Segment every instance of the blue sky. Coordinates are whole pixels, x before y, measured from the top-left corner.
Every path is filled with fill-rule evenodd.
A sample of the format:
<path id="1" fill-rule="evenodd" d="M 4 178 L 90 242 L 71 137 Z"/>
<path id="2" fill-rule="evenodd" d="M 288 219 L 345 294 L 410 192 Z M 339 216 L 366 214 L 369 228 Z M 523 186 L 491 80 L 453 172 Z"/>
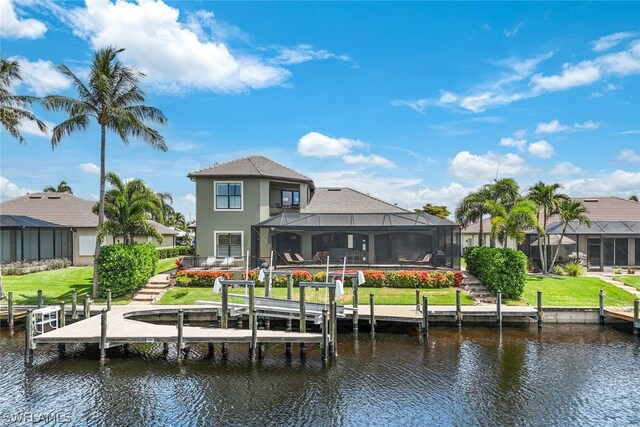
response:
<path id="1" fill-rule="evenodd" d="M 514 176 L 523 188 L 539 180 L 562 183 L 570 195 L 640 195 L 640 3 L 519 2 L 467 3 L 290 3 L 119 1 L 58 2 L 23 0 L 0 0 L 0 30 L 2 57 L 20 60 L 25 81 L 14 89 L 18 93 L 38 95 L 53 93 L 75 95 L 70 83 L 55 70 L 57 65 L 66 64 L 81 76 L 86 73 L 92 50 L 110 44 L 126 48 L 121 60 L 147 73 L 143 84 L 148 104 L 158 107 L 169 117 L 169 124 L 160 128 L 169 146 L 168 153 L 157 152 L 137 141 L 125 147 L 114 134 L 108 136 L 107 169 L 125 177 L 143 178 L 154 190 L 173 193 L 175 207 L 193 219 L 195 185 L 185 175 L 190 171 L 247 155 L 262 154 L 309 176 L 320 186 L 349 186 L 411 209 L 429 202 L 453 207 L 467 192 L 497 177 Z M 0 197 L 4 200 L 66 180 L 80 197 L 95 199 L 98 193 L 99 133 L 96 127 L 68 138 L 52 151 L 49 138 L 26 124 L 22 127 L 28 143 L 22 145 L 1 132 Z M 65 118 L 63 114 L 36 110 L 52 126 Z"/>

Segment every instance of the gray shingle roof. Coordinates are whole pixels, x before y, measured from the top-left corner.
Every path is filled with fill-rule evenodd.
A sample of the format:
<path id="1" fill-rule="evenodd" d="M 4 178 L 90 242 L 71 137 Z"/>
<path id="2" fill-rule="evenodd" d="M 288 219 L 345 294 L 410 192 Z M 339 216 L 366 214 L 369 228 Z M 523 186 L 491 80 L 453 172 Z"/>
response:
<path id="1" fill-rule="evenodd" d="M 192 172 L 187 175 L 189 178 L 206 177 L 260 177 L 282 179 L 313 184 L 313 182 L 310 178 L 271 160 L 263 156 L 251 156 L 219 164 Z"/>
<path id="2" fill-rule="evenodd" d="M 172 228 L 152 220 L 148 220 L 147 222 L 155 228 L 160 234 L 165 235 L 178 235 L 179 233 L 178 231 Z"/>
<path id="3" fill-rule="evenodd" d="M 409 211 L 358 191 L 350 188 L 317 188 L 307 208 L 307 212 L 312 213 L 345 213 L 349 214 L 384 213 L 407 213 Z"/>

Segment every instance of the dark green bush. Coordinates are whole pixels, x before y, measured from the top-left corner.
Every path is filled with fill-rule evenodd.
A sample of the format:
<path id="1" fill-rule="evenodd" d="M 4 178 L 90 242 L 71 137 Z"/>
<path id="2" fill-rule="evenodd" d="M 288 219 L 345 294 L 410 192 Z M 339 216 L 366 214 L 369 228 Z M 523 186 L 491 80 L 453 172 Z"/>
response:
<path id="1" fill-rule="evenodd" d="M 100 296 L 105 297 L 107 289 L 111 289 L 113 297 L 117 297 L 136 290 L 146 285 L 153 274 L 158 260 L 158 254 L 153 244 L 149 243 L 128 245 L 118 244 L 105 246 L 101 248 L 100 254 L 96 261 L 98 263 L 99 291 Z"/>
<path id="2" fill-rule="evenodd" d="M 498 248 L 475 247 L 466 249 L 464 255 L 468 271 L 482 281 L 487 288 L 494 292 L 500 290 L 505 298 L 518 298 L 523 294 L 527 270 L 527 260 L 525 255 L 520 251 L 507 248 Z"/>
<path id="3" fill-rule="evenodd" d="M 190 246 L 175 246 L 177 247 L 157 249 L 159 259 L 169 258 L 181 256 L 186 255 L 193 255 L 193 248 Z"/>

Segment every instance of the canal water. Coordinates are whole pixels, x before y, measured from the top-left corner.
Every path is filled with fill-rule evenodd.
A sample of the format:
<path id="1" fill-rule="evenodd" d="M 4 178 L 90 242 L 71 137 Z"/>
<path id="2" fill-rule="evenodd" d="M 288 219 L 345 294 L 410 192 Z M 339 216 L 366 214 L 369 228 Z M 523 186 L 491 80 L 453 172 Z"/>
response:
<path id="1" fill-rule="evenodd" d="M 307 358 L 301 360 L 294 345 L 294 357 L 287 361 L 284 346 L 270 345 L 263 360 L 249 364 L 246 345 L 231 345 L 227 360 L 223 359 L 218 345 L 213 359 L 207 359 L 207 346 L 197 346 L 189 353 L 189 360 L 177 363 L 173 347 L 165 359 L 161 346 L 152 344 L 132 346 L 128 356 L 115 349 L 105 367 L 99 365 L 97 351 L 80 345 L 67 348 L 67 358 L 59 358 L 55 345 L 36 349 L 34 367 L 27 369 L 23 363 L 23 334 L 17 330 L 12 339 L 5 328 L 0 332 L 0 425 L 179 426 L 355 425 L 360 426 L 640 426 L 640 340 L 626 331 L 592 325 L 569 326 L 546 325 L 541 334 L 534 328 L 465 328 L 460 332 L 455 328 L 432 327 L 428 341 L 413 333 L 399 334 L 377 333 L 374 339 L 367 333 L 341 335 L 336 360 L 323 366 L 317 346 L 308 346 Z"/>

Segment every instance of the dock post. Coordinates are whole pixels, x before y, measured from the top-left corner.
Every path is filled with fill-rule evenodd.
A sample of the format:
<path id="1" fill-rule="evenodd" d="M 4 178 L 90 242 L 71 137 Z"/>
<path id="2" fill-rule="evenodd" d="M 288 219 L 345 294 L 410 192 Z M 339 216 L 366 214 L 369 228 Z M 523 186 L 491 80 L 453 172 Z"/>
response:
<path id="1" fill-rule="evenodd" d="M 111 311 L 112 295 L 111 289 L 107 289 L 106 303 L 107 305 L 107 311 Z"/>
<path id="2" fill-rule="evenodd" d="M 84 318 L 86 319 L 90 317 L 91 316 L 90 307 L 90 299 L 89 295 L 85 295 L 84 300 Z"/>
<path id="3" fill-rule="evenodd" d="M 287 297 L 288 301 L 293 299 L 293 275 L 288 276 Z M 292 321 L 291 317 L 289 317 L 286 322 L 286 331 L 290 332 L 291 330 L 292 332 Z M 287 343 L 288 347 L 290 353 L 290 349 L 291 343 Z"/>
<path id="4" fill-rule="evenodd" d="M 375 321 L 374 302 L 374 293 L 370 293 L 370 317 L 369 321 L 371 326 L 371 333 L 375 333 Z"/>
<path id="5" fill-rule="evenodd" d="M 183 359 L 183 349 L 184 345 L 183 340 L 184 315 L 184 312 L 181 308 L 178 312 L 177 323 L 177 357 L 178 361 Z"/>
<path id="6" fill-rule="evenodd" d="M 429 326 L 428 321 L 428 297 L 427 295 L 423 295 L 422 300 L 422 312 L 423 316 L 422 323 L 422 330 L 423 336 L 427 337 L 428 335 L 428 330 Z"/>
<path id="7" fill-rule="evenodd" d="M 353 331 L 357 333 L 359 328 L 358 323 L 358 287 L 358 281 L 357 277 L 356 277 L 352 279 L 353 293 L 353 297 L 352 304 L 355 310 L 353 312 Z"/>
<path id="8" fill-rule="evenodd" d="M 13 329 L 14 325 L 14 321 L 13 300 L 13 291 L 9 291 L 8 294 L 8 308 L 7 306 L 8 312 L 8 325 L 10 329 Z"/>
<path id="9" fill-rule="evenodd" d="M 634 330 L 634 334 L 639 335 L 640 335 L 640 299 L 635 298 L 634 303 L 634 315 L 633 322 Z"/>
<path id="10" fill-rule="evenodd" d="M 72 320 L 76 320 L 77 318 L 77 292 L 74 288 L 72 291 L 72 301 L 71 316 Z"/>
<path id="11" fill-rule="evenodd" d="M 538 329 L 542 328 L 542 320 L 543 316 L 542 303 L 542 291 L 538 289 L 537 294 L 537 319 Z"/>
<path id="12" fill-rule="evenodd" d="M 337 305 L 335 300 L 331 302 L 330 311 L 330 335 L 331 333 L 330 340 L 330 351 L 332 356 L 337 356 Z"/>
<path id="13" fill-rule="evenodd" d="M 328 357 L 328 316 L 327 309 L 323 307 L 322 314 L 322 358 L 323 362 L 326 362 Z"/>
<path id="14" fill-rule="evenodd" d="M 253 322 L 257 322 L 257 316 L 255 319 L 253 315 L 255 308 L 255 287 L 253 286 L 248 286 L 249 306 L 249 329 L 253 329 Z"/>
<path id="15" fill-rule="evenodd" d="M 60 327 L 65 327 L 66 325 L 66 312 L 65 301 L 61 300 L 59 305 L 60 307 L 58 325 Z"/>
<path id="16" fill-rule="evenodd" d="M 257 340 L 257 329 L 258 331 L 257 324 L 258 324 L 257 319 L 257 311 L 254 307 L 250 313 L 250 321 L 252 333 L 251 343 L 250 350 L 250 359 L 254 362 L 256 358 Z"/>
<path id="17" fill-rule="evenodd" d="M 221 310 L 221 329 L 228 329 L 228 319 L 229 315 L 228 308 L 228 289 L 227 285 L 223 283 L 222 285 Z"/>
<path id="18" fill-rule="evenodd" d="M 28 309 L 25 320 L 25 353 L 24 351 L 25 365 L 27 366 L 31 366 L 33 361 L 33 314 L 31 309 Z"/>
<path id="19" fill-rule="evenodd" d="M 38 309 L 42 308 L 43 304 L 43 294 L 42 289 L 38 289 L 37 292 L 37 303 Z"/>
<path id="20" fill-rule="evenodd" d="M 460 289 L 456 289 L 456 323 L 459 328 L 462 326 L 462 319 L 461 300 L 461 291 Z"/>
<path id="21" fill-rule="evenodd" d="M 603 290 L 599 290 L 599 321 L 602 326 L 603 324 L 604 326 L 605 322 L 604 303 L 605 297 Z"/>
<path id="22" fill-rule="evenodd" d="M 107 309 L 103 307 L 101 314 L 101 324 L 100 347 L 100 363 L 104 363 L 106 359 L 107 335 Z"/>
<path id="23" fill-rule="evenodd" d="M 301 286 L 300 285 L 299 289 L 300 314 L 299 315 L 299 332 L 303 333 L 306 332 L 306 317 L 305 294 L 305 288 Z M 301 341 L 300 346 L 300 354 L 302 358 L 306 353 L 305 343 Z"/>
<path id="24" fill-rule="evenodd" d="M 501 311 L 502 299 L 502 295 L 500 290 L 497 291 L 496 310 L 496 318 L 497 324 L 499 328 L 502 328 L 502 315 Z"/>
<path id="25" fill-rule="evenodd" d="M 420 308 L 420 289 L 417 288 L 415 291 L 416 291 L 416 310 L 419 310 Z"/>
<path id="26" fill-rule="evenodd" d="M 213 359 L 215 355 L 215 347 L 213 342 L 209 342 L 211 343 L 208 343 L 208 352 L 207 356 L 209 359 Z"/>

